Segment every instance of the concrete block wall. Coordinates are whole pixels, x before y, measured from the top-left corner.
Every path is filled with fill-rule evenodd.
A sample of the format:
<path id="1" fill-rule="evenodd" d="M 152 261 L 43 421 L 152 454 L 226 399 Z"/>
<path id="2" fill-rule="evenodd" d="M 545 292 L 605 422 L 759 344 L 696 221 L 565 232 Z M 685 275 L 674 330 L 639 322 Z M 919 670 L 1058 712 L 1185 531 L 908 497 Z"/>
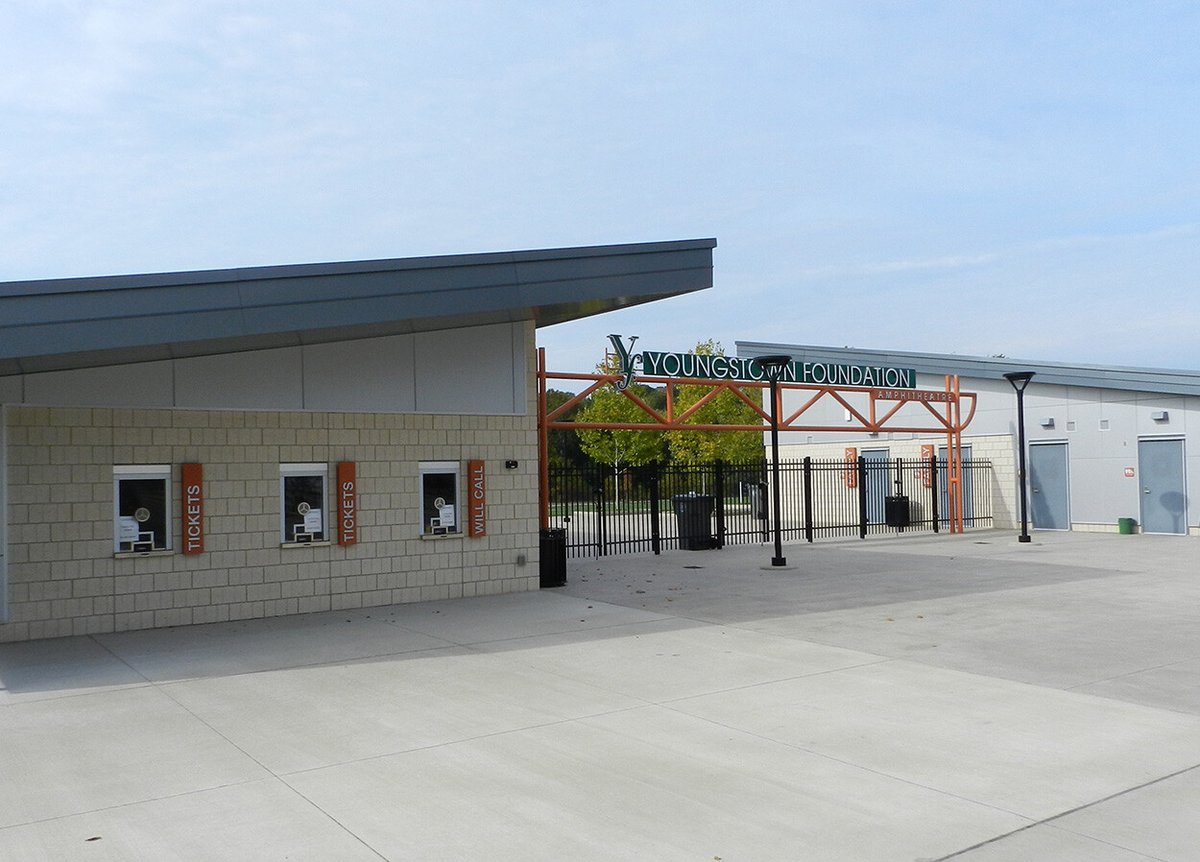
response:
<path id="1" fill-rule="evenodd" d="M 274 616 L 534 589 L 538 588 L 537 452 L 536 415 L 500 416 L 31 407 L 7 408 L 8 533 L 8 621 L 0 624 L 0 642 Z M 356 545 L 280 546 L 280 463 L 328 463 L 331 507 L 334 464 L 351 460 L 357 465 L 359 540 Z M 139 555 L 113 554 L 113 465 L 172 464 L 173 551 Z M 487 473 L 487 536 L 420 538 L 419 461 L 459 461 L 465 505 L 466 460 L 484 459 Z M 202 463 L 205 483 L 205 553 L 193 557 L 181 554 L 180 464 Z M 519 462 L 516 470 L 504 469 L 506 459 Z"/>

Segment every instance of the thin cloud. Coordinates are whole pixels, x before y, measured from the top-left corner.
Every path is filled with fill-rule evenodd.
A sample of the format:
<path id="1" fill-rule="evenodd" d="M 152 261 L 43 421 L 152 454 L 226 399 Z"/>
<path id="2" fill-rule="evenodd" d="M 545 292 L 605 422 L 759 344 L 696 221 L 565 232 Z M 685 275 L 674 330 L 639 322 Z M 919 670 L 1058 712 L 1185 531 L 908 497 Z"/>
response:
<path id="1" fill-rule="evenodd" d="M 1031 247 L 1037 249 L 1054 249 L 1083 247 L 1122 241 L 1173 239 L 1194 235 L 1200 232 L 1200 223 L 1190 222 L 1157 228 L 1153 230 L 1107 234 L 1099 234 L 1093 233 L 1051 238 L 1035 243 Z"/>
<path id="2" fill-rule="evenodd" d="M 851 265 L 831 265 L 802 271 L 797 275 L 802 279 L 817 279 L 835 277 L 882 275 L 909 272 L 941 272 L 983 266 L 999 260 L 999 255 L 994 252 L 976 255 L 963 255 L 921 259 L 910 259 Z"/>

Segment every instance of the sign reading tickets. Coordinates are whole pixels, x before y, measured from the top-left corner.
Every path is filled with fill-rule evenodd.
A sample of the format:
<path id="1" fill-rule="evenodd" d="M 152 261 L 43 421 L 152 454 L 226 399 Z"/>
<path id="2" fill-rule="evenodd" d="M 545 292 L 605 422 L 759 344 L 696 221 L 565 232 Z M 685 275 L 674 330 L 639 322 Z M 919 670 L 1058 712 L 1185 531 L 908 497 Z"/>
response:
<path id="1" fill-rule="evenodd" d="M 623 378 L 615 384 L 618 390 L 626 389 L 638 373 L 648 376 L 762 382 L 771 379 L 767 371 L 752 358 L 647 351 L 632 353 L 635 336 L 627 346 L 620 335 L 613 334 L 608 337 L 616 352 L 619 373 Z M 826 386 L 867 387 L 879 389 L 914 389 L 916 385 L 916 371 L 912 369 L 870 365 L 851 365 L 822 362 L 792 361 L 781 369 L 779 382 Z"/>
<path id="2" fill-rule="evenodd" d="M 203 473 L 202 465 L 198 463 L 186 463 L 181 465 L 183 545 L 182 553 L 186 555 L 202 554 L 204 550 L 204 518 Z"/>
<path id="3" fill-rule="evenodd" d="M 486 535 L 486 483 L 485 462 L 481 460 L 469 460 L 468 465 L 468 514 L 467 518 L 468 536 L 472 538 L 482 537 Z"/>
<path id="4" fill-rule="evenodd" d="M 338 462 L 336 470 L 337 494 L 337 532 L 339 545 L 352 545 L 357 543 L 357 505 L 356 466 L 354 462 Z"/>

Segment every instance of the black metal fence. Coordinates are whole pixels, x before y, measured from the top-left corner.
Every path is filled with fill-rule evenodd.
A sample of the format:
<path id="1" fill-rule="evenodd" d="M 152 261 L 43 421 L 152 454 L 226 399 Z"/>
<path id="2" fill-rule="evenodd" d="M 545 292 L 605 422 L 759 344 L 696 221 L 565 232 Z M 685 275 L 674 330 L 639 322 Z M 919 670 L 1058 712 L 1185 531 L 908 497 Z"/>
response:
<path id="1" fill-rule="evenodd" d="M 615 472 L 606 467 L 551 467 L 549 477 L 550 527 L 565 529 L 568 556 L 582 557 L 756 543 L 767 543 L 774 535 L 770 520 L 771 466 L 769 459 L 743 463 L 721 462 L 693 465 L 648 465 Z M 780 462 L 780 530 L 784 541 L 812 541 L 820 537 L 848 537 L 901 532 L 937 532 L 950 527 L 945 459 L 875 459 L 860 457 L 854 461 L 804 459 Z M 992 471 L 990 461 L 976 460 L 962 463 L 963 515 L 965 528 L 991 527 Z"/>

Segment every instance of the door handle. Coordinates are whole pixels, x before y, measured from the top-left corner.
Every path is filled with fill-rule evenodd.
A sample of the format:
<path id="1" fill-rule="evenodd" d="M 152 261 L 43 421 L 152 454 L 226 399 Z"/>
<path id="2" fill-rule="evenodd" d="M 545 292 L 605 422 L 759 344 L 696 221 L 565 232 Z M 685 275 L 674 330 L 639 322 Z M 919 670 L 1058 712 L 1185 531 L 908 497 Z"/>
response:
<path id="1" fill-rule="evenodd" d="M 1144 494 L 1148 495 L 1152 492 L 1151 491 L 1149 488 L 1144 488 Z"/>

